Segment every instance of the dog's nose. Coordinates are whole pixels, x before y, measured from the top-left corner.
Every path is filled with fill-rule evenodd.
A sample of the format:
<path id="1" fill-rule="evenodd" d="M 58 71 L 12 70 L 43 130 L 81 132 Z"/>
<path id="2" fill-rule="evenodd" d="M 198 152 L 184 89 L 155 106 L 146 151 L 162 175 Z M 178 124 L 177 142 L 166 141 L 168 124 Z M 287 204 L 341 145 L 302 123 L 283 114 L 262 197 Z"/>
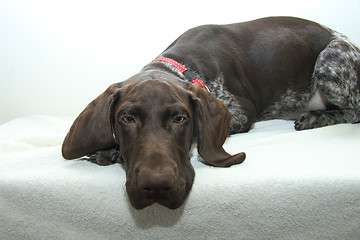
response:
<path id="1" fill-rule="evenodd" d="M 139 171 L 138 180 L 139 180 L 138 184 L 139 190 L 143 192 L 147 198 L 157 199 L 161 199 L 166 198 L 168 193 L 174 190 L 176 177 L 173 169 L 169 167 L 165 168 L 159 169 L 154 169 L 146 168 Z"/>

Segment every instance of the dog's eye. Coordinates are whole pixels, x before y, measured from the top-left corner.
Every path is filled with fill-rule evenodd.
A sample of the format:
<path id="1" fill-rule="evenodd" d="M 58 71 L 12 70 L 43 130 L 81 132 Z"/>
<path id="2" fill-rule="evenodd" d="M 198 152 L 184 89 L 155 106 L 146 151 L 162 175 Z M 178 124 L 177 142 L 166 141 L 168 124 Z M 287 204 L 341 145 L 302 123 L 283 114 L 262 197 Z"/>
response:
<path id="1" fill-rule="evenodd" d="M 125 116 L 121 118 L 122 122 L 126 124 L 132 124 L 136 122 L 134 117 L 132 116 Z"/>
<path id="2" fill-rule="evenodd" d="M 181 124 L 185 122 L 187 120 L 186 116 L 178 115 L 180 116 L 176 116 L 173 120 L 173 123 L 177 124 Z"/>

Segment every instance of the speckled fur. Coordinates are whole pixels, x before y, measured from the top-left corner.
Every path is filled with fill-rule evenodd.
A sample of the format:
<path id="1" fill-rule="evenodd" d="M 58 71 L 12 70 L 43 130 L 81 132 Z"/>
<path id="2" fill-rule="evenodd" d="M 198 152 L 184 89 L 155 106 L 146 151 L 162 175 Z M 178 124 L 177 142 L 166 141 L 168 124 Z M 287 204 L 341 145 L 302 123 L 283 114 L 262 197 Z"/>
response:
<path id="1" fill-rule="evenodd" d="M 301 92 L 301 93 L 288 89 L 280 98 L 280 99 L 272 104 L 263 111 L 257 116 L 257 121 L 267 120 L 277 118 L 281 119 L 294 120 L 304 111 L 307 109 L 308 103 L 311 97 L 311 92 Z"/>
<path id="2" fill-rule="evenodd" d="M 357 123 L 360 119 L 360 88 L 359 84 L 360 70 L 360 50 L 343 35 L 334 32 L 334 38 L 323 51 L 319 55 L 314 70 L 313 76 L 312 93 L 318 90 L 325 96 L 332 108 L 324 111 L 320 110 L 310 111 L 302 113 L 295 122 L 295 129 L 300 130 L 319 127 L 341 123 Z"/>
<path id="3" fill-rule="evenodd" d="M 212 81 L 206 82 L 206 84 L 210 92 L 226 106 L 232 115 L 232 119 L 230 125 L 230 133 L 232 133 L 248 131 L 248 122 L 249 120 L 247 115 L 243 113 L 241 105 L 234 95 L 227 90 L 224 84 L 224 77 L 221 72 L 218 77 Z"/>
<path id="4" fill-rule="evenodd" d="M 301 130 L 319 127 L 341 123 L 354 123 L 360 121 L 360 96 L 359 92 L 360 62 L 360 50 L 343 35 L 333 31 L 334 38 L 328 45 L 319 55 L 314 68 L 312 83 L 308 92 L 297 92 L 290 89 L 285 92 L 279 99 L 268 107 L 257 116 L 256 121 L 272 119 L 286 119 L 295 120 L 295 129 Z M 226 105 L 233 116 L 231 123 L 231 133 L 243 132 L 248 130 L 248 116 L 242 112 L 241 103 L 237 101 L 236 97 L 227 90 L 224 84 L 224 78 L 222 73 L 217 78 L 206 83 L 211 93 Z M 326 100 L 326 105 L 317 104 L 310 103 L 316 92 L 322 95 Z"/>

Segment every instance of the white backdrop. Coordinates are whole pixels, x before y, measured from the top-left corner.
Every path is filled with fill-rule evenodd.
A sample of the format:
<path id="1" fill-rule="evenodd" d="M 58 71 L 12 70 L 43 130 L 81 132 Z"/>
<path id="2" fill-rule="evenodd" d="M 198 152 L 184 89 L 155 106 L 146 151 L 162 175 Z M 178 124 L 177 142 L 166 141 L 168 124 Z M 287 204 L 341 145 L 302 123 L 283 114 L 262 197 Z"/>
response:
<path id="1" fill-rule="evenodd" d="M 189 28 L 207 23 L 223 24 L 250 20 L 261 17 L 285 15 L 305 18 L 316 21 L 345 34 L 360 46 L 360 0 L 304 0 L 300 1 L 280 0 L 260 0 L 244 1 L 240 0 L 202 1 L 191 0 L 173 1 L 166 0 L 158 1 L 118 1 L 112 0 L 89 1 L 63 0 L 59 1 L 37 0 L 0 0 L 0 123 L 22 116 L 33 114 L 68 115 L 76 115 L 93 99 L 106 89 L 111 83 L 124 80 L 139 71 L 143 66 L 154 58 L 182 33 Z"/>

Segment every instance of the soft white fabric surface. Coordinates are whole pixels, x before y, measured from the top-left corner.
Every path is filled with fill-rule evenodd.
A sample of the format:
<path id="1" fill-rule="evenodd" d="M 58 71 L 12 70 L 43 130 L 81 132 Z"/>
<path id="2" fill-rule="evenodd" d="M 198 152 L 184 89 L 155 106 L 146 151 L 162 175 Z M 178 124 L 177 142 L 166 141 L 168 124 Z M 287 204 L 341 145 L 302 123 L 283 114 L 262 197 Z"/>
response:
<path id="1" fill-rule="evenodd" d="M 26 118 L 16 119 L 0 126 L 0 239 L 222 239 L 360 239 L 360 124 L 346 124 L 299 132 L 295 131 L 291 121 L 275 120 L 257 123 L 249 133 L 234 135 L 227 140 L 225 147 L 231 153 L 246 151 L 247 157 L 243 164 L 224 169 L 207 166 L 197 161 L 197 153 L 194 147 L 192 160 L 196 173 L 195 183 L 186 204 L 178 210 L 170 210 L 158 205 L 154 205 L 140 211 L 132 209 L 127 201 L 124 189 L 125 177 L 123 168 L 119 164 L 103 167 L 84 161 L 67 161 L 62 158 L 60 150 L 62 141 L 74 118 L 59 118 L 47 116 L 31 116 Z"/>

